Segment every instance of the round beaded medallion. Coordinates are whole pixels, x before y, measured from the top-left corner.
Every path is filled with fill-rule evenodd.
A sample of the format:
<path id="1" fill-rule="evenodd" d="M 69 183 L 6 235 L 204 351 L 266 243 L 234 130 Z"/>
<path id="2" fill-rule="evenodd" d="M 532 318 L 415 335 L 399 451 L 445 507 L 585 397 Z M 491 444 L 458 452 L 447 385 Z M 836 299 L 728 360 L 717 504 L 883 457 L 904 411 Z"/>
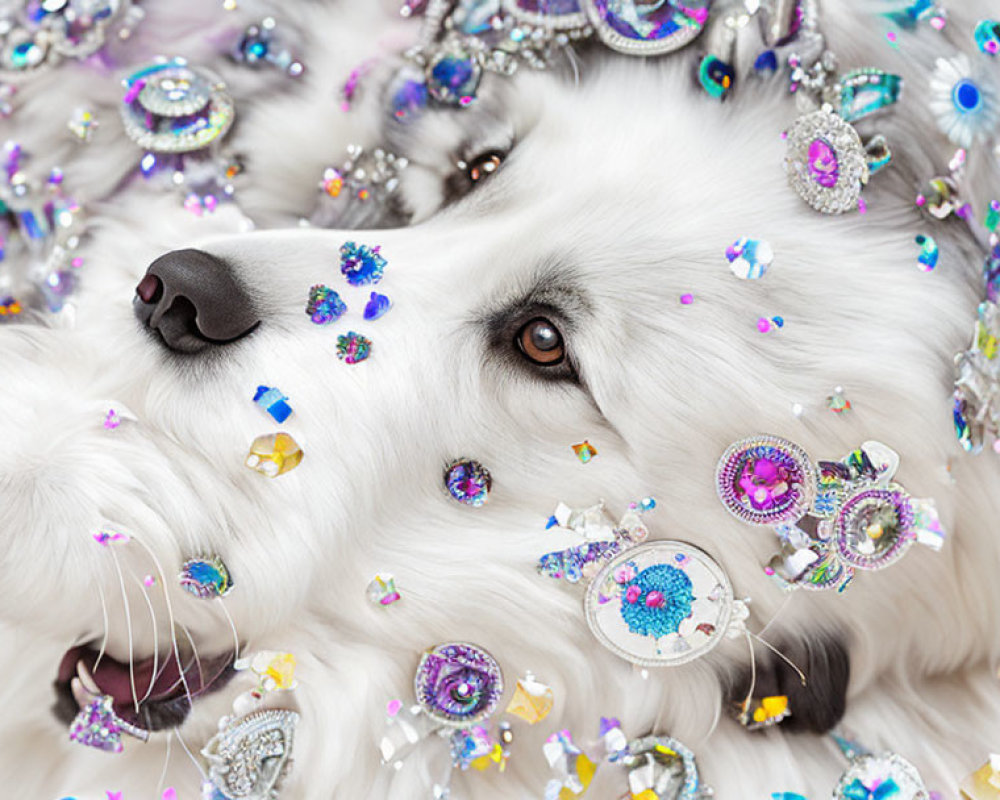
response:
<path id="1" fill-rule="evenodd" d="M 608 562 L 589 585 L 585 598 L 585 613 L 592 632 L 603 645 L 624 659 L 645 666 L 666 666 L 686 663 L 712 650 L 728 629 L 733 610 L 732 586 L 724 571 L 708 554 L 689 544 L 673 541 L 658 541 L 630 548 Z"/>
<path id="2" fill-rule="evenodd" d="M 654 55 L 670 52 L 685 46 L 700 34 L 708 18 L 711 0 L 688 0 L 683 4 L 675 2 L 650 2 L 646 0 L 586 0 L 585 4 L 588 15 L 600 39 L 610 48 L 627 54 Z"/>
<path id="3" fill-rule="evenodd" d="M 452 498 L 461 503 L 475 507 L 480 507 L 486 503 L 492 484 L 491 476 L 487 468 L 477 461 L 466 459 L 462 459 L 451 463 L 446 469 L 445 476 L 445 487 Z"/>
<path id="4" fill-rule="evenodd" d="M 908 494 L 894 485 L 886 489 L 878 488 L 864 489 L 853 494 L 845 501 L 835 520 L 835 540 L 839 555 L 846 562 L 859 569 L 873 570 L 883 568 L 900 559 L 915 539 L 915 513 Z"/>
<path id="5" fill-rule="evenodd" d="M 203 148 L 215 141 L 227 132 L 233 121 L 235 113 L 233 102 L 225 92 L 223 84 L 204 73 L 191 67 L 181 58 L 152 64 L 130 75 L 124 82 L 126 90 L 121 111 L 125 129 L 130 138 L 143 148 L 155 152 L 183 153 Z"/>
<path id="6" fill-rule="evenodd" d="M 718 464 L 716 474 L 717 493 L 727 509 L 740 520 L 754 525 L 770 525 L 797 520 L 808 512 L 815 496 L 817 480 L 815 468 L 803 449 L 789 441 L 775 436 L 759 435 L 735 442 L 725 451 Z"/>
<path id="7" fill-rule="evenodd" d="M 918 771 L 911 763 L 894 753 L 884 753 L 877 755 L 866 755 L 855 758 L 844 773 L 833 794 L 834 800 L 852 800 L 856 798 L 891 798 L 895 800 L 929 800 L 929 794 Z"/>
<path id="8" fill-rule="evenodd" d="M 786 172 L 791 186 L 814 209 L 824 213 L 839 214 L 857 207 L 863 187 L 869 180 L 869 167 L 865 149 L 855 128 L 831 111 L 821 110 L 799 117 L 787 132 Z"/>
<path id="9" fill-rule="evenodd" d="M 417 701 L 423 711 L 436 721 L 445 725 L 467 727 L 487 717 L 494 711 L 503 691 L 503 680 L 500 668 L 494 658 L 484 649 L 468 643 L 445 643 L 437 646 L 423 654 L 414 679 Z"/>

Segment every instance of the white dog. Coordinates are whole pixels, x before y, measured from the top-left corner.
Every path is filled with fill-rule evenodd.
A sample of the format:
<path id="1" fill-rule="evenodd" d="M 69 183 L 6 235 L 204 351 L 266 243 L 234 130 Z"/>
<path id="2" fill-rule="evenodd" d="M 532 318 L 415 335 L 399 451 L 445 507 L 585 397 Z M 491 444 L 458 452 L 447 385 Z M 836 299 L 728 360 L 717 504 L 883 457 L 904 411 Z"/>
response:
<path id="1" fill-rule="evenodd" d="M 267 700 L 302 714 L 283 798 L 424 798 L 441 775 L 432 742 L 395 770 L 380 765 L 376 748 L 389 698 L 410 702 L 418 654 L 441 641 L 472 641 L 493 653 L 511 684 L 528 669 L 554 689 L 555 710 L 534 728 L 517 722 L 509 768 L 456 777 L 452 792 L 463 797 L 541 797 L 550 773 L 539 746 L 552 731 L 568 727 L 582 745 L 595 738 L 600 715 L 619 717 L 627 734 L 670 733 L 694 748 L 705 780 L 723 798 L 762 798 L 786 789 L 826 797 L 844 764 L 825 741 L 795 733 L 749 734 L 724 717 L 748 687 L 749 653 L 739 639 L 688 665 L 644 673 L 600 647 L 585 625 L 580 590 L 536 574 L 537 558 L 566 544 L 544 524 L 557 501 L 581 508 L 602 499 L 615 514 L 640 497 L 655 496 L 659 508 L 644 517 L 653 538 L 689 541 L 718 559 L 750 606 L 749 625 L 802 667 L 809 684 L 758 648 L 761 685 L 788 695 L 800 730 L 826 732 L 843 716 L 866 743 L 905 754 L 947 798 L 1000 740 L 1000 698 L 984 668 L 1000 658 L 1000 553 L 995 540 L 1000 470 L 994 455 L 966 456 L 956 443 L 949 412 L 953 354 L 968 345 L 982 253 L 958 224 L 929 228 L 912 195 L 951 155 L 923 103 L 933 55 L 973 46 L 962 38 L 990 8 L 957 8 L 947 29 L 914 32 L 897 52 L 855 3 L 825 10 L 827 40 L 846 66 L 873 64 L 905 75 L 908 94 L 880 123 L 894 148 L 894 162 L 866 191 L 869 213 L 829 217 L 813 213 L 786 184 L 781 137 L 797 114 L 778 82 L 748 82 L 722 107 L 694 90 L 685 55 L 646 61 L 604 55 L 585 61 L 579 84 L 558 73 L 491 77 L 472 109 L 430 113 L 405 128 L 385 126 L 392 147 L 410 160 L 395 210 L 412 225 L 386 230 L 271 230 L 202 240 L 159 199 L 114 203 L 100 220 L 74 327 L 9 326 L 0 330 L 4 456 L 0 477 L 3 663 L 0 769 L 9 797 L 152 798 L 171 785 L 181 799 L 198 797 L 201 776 L 192 761 L 250 678 L 226 673 L 190 706 L 176 696 L 145 704 L 139 718 L 157 730 L 147 745 L 128 739 L 124 755 L 108 755 L 70 743 L 51 706 L 68 688 L 52 685 L 68 647 L 100 648 L 127 696 L 132 672 L 197 652 L 204 672 L 230 663 L 235 629 L 241 651 L 286 650 L 298 658 L 297 689 Z M 846 592 L 783 594 L 760 568 L 776 547 L 773 535 L 733 520 L 715 496 L 714 466 L 728 443 L 760 431 L 785 436 L 817 458 L 837 458 L 871 438 L 901 453 L 900 480 L 913 495 L 935 498 L 949 539 L 940 554 L 917 548 L 885 572 L 860 574 Z M 264 178 L 246 199 L 269 222 L 307 211 L 315 164 L 335 156 L 308 97 L 332 90 L 318 78 L 350 63 L 316 52 L 307 88 L 251 113 L 297 108 L 240 133 Z M 392 310 L 374 323 L 359 318 L 368 291 L 343 292 L 351 310 L 335 331 L 358 330 L 374 341 L 370 360 L 351 366 L 335 359 L 335 334 L 302 314 L 309 286 L 338 281 L 338 249 L 347 239 L 382 248 Z M 253 437 L 279 429 L 250 399 L 259 384 L 281 388 L 295 409 L 285 426 L 306 453 L 297 469 L 270 481 L 242 463 Z M 160 261 L 192 304 L 136 325 L 131 291 L 156 256 L 191 246 L 208 255 L 201 289 L 183 281 L 190 252 Z M 174 577 L 185 558 L 220 554 L 236 584 L 225 600 L 201 600 L 181 590 Z M 463 456 L 483 463 L 494 486 L 483 508 L 462 507 L 442 492 L 442 469 Z M 722 252 L 741 235 L 768 240 L 775 263 L 759 282 L 734 279 Z M 393 572 L 403 600 L 383 609 L 365 599 L 365 585 L 377 571 Z M 207 344 L 192 326 L 196 316 L 253 332 L 227 345 Z M 338 29 L 341 11 L 309 6 L 288 14 L 313 31 Z M 496 173 L 474 184 L 453 166 L 487 152 L 503 160 Z M 931 231 L 942 251 L 936 272 L 917 270 L 915 234 Z M 615 766 L 601 766 L 590 792 L 599 799 L 620 796 L 626 782 Z M 87 156 L 94 176 L 131 153 L 121 140 Z M 353 124 L 378 126 L 381 97 L 375 78 Z M 969 165 L 983 198 L 999 172 L 995 160 Z M 823 398 L 842 384 L 852 411 L 831 414 Z M 109 522 L 132 539 L 101 546 L 91 536 Z M 581 465 L 569 447 L 587 438 L 600 453 Z M 127 416 L 114 431 L 101 425 L 109 407 Z M 756 321 L 779 315 L 784 327 L 760 334 Z M 160 300 L 150 293 L 139 316 L 146 321 Z"/>

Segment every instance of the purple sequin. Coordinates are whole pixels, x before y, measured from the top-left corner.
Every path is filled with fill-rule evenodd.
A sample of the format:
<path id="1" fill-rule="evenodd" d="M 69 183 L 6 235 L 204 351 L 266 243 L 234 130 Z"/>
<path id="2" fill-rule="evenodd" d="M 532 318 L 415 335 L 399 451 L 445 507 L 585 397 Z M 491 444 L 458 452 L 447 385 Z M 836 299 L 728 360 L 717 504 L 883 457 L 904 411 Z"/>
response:
<path id="1" fill-rule="evenodd" d="M 833 188 L 837 183 L 839 176 L 839 163 L 833 147 L 823 139 L 817 138 L 810 144 L 808 156 L 809 172 L 814 182 L 825 188 Z"/>

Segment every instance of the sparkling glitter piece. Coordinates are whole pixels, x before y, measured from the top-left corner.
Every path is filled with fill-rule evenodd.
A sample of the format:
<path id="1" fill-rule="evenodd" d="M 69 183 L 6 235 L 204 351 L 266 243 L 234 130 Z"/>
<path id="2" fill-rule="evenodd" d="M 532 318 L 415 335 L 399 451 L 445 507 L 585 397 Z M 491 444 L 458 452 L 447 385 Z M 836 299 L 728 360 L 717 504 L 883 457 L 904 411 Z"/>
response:
<path id="1" fill-rule="evenodd" d="M 348 364 L 354 364 L 362 362 L 370 357 L 372 346 L 372 341 L 360 334 L 350 330 L 347 334 L 338 336 L 336 353 L 338 359 Z"/>
<path id="2" fill-rule="evenodd" d="M 693 304 L 694 300 L 694 295 L 690 293 L 685 293 L 680 296 L 680 301 L 682 305 L 689 305 Z"/>
<path id="3" fill-rule="evenodd" d="M 920 253 L 917 258 L 919 267 L 922 271 L 929 272 L 933 270 L 937 264 L 939 256 L 939 248 L 935 240 L 930 235 L 920 234 L 915 237 L 916 244 L 920 246 Z"/>
<path id="4" fill-rule="evenodd" d="M 382 606 L 388 606 L 400 600 L 401 596 L 396 588 L 393 575 L 386 573 L 380 573 L 375 575 L 366 588 L 366 594 L 367 598 L 371 603 Z"/>
<path id="5" fill-rule="evenodd" d="M 104 546 L 114 543 L 122 543 L 130 541 L 130 536 L 123 531 L 117 530 L 109 525 L 104 525 L 97 533 L 93 534 L 93 539 L 98 543 Z"/>
<path id="6" fill-rule="evenodd" d="M 773 260 L 773 251 L 771 247 L 766 241 L 742 237 L 726 249 L 725 256 L 734 275 L 741 279 L 757 279 L 763 277 Z"/>
<path id="7" fill-rule="evenodd" d="M 571 446 L 574 453 L 580 461 L 581 463 L 585 464 L 592 460 L 598 453 L 597 449 L 586 440 L 578 445 L 577 443 Z"/>
<path id="8" fill-rule="evenodd" d="M 107 430 L 113 430 L 119 427 L 121 423 L 121 418 L 114 409 L 109 409 L 103 422 L 103 427 Z"/>
<path id="9" fill-rule="evenodd" d="M 292 413 L 292 409 L 288 403 L 288 398 L 276 388 L 261 385 L 257 387 L 252 401 L 268 413 L 279 423 L 283 423 Z"/>
<path id="10" fill-rule="evenodd" d="M 441 724 L 466 727 L 484 719 L 492 714 L 503 692 L 502 674 L 496 660 L 485 650 L 469 643 L 449 643 L 436 646 L 423 654 L 414 680 L 417 701 L 426 714 Z"/>
<path id="11" fill-rule="evenodd" d="M 320 325 L 328 324 L 337 320 L 347 312 L 347 307 L 337 292 L 324 285 L 320 284 L 312 286 L 309 292 L 307 304 L 305 311 L 313 323 Z"/>
<path id="12" fill-rule="evenodd" d="M 475 97 L 482 74 L 482 69 L 473 54 L 460 49 L 440 51 L 427 65 L 426 84 L 429 94 L 438 102 L 455 105 L 469 105 L 462 100 Z"/>
<path id="13" fill-rule="evenodd" d="M 248 467 L 268 477 L 272 478 L 286 473 L 298 466 L 302 459 L 304 454 L 292 436 L 283 432 L 261 435 L 254 440 L 244 463 Z"/>
<path id="14" fill-rule="evenodd" d="M 190 559 L 184 562 L 179 578 L 181 587 L 197 597 L 206 598 L 222 597 L 226 595 L 232 590 L 234 585 L 227 567 L 218 555 Z"/>
<path id="15" fill-rule="evenodd" d="M 534 724 L 546 718 L 554 707 L 554 693 L 550 687 L 535 680 L 534 676 L 530 672 L 516 682 L 515 691 L 506 709 L 506 713 L 512 714 L 521 718 L 530 724 Z"/>
<path id="16" fill-rule="evenodd" d="M 545 797 L 561 800 L 572 800 L 584 794 L 591 783 L 597 768 L 596 764 L 592 761 L 573 743 L 572 736 L 568 730 L 562 730 L 550 735 L 543 746 L 543 753 L 548 763 L 556 771 L 556 776 L 546 786 Z"/>
<path id="17" fill-rule="evenodd" d="M 840 414 L 851 409 L 851 402 L 845 398 L 843 394 L 843 388 L 838 386 L 831 395 L 826 398 L 826 404 L 829 409 L 835 413 Z"/>
<path id="18" fill-rule="evenodd" d="M 895 104 L 899 99 L 902 89 L 902 77 L 874 68 L 864 68 L 850 71 L 839 78 L 837 83 L 841 86 L 839 112 L 840 116 L 848 122 L 853 122 L 868 116 Z"/>
<path id="19" fill-rule="evenodd" d="M 466 459 L 461 459 L 454 462 L 447 467 L 445 473 L 445 486 L 450 495 L 458 502 L 475 507 L 480 507 L 486 503 L 492 484 L 492 480 L 489 470 L 477 461 Z"/>
<path id="20" fill-rule="evenodd" d="M 351 286 L 360 286 L 378 283 L 382 278 L 387 261 L 380 253 L 380 245 L 372 248 L 349 241 L 343 244 L 340 249 L 340 270 Z"/>

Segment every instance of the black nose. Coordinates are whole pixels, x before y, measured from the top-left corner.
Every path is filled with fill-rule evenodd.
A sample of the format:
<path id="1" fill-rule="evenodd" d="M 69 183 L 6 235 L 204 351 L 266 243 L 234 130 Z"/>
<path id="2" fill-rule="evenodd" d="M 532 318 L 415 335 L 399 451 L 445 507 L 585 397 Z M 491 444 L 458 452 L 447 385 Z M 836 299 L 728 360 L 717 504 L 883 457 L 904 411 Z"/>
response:
<path id="1" fill-rule="evenodd" d="M 152 330 L 158 332 L 166 346 L 172 350 L 185 353 L 200 352 L 213 345 L 221 345 L 232 342 L 250 333 L 260 322 L 254 303 L 247 290 L 235 277 L 229 265 L 217 257 L 196 249 L 184 249 L 170 252 L 153 261 L 137 287 L 133 307 L 137 318 Z"/>

